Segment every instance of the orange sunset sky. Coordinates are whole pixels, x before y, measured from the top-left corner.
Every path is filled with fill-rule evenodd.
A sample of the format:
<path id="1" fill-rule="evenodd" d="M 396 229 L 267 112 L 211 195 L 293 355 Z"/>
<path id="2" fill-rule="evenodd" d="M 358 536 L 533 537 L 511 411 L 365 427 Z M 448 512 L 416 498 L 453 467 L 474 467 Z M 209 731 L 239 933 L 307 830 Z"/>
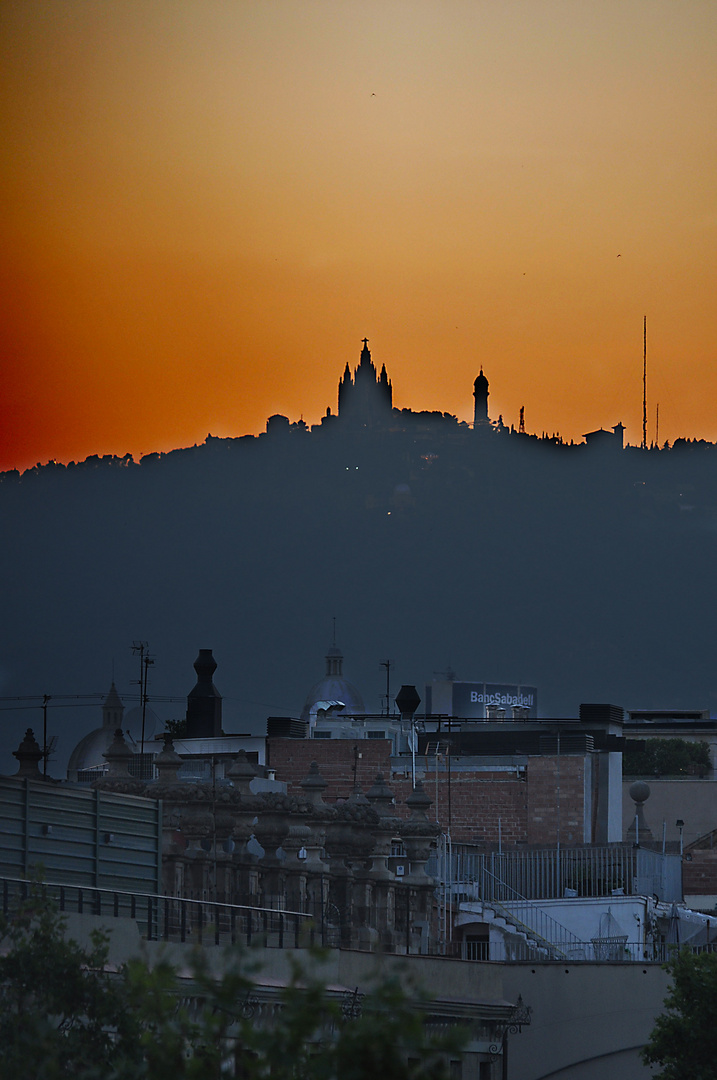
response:
<path id="1" fill-rule="evenodd" d="M 647 315 L 649 440 L 659 402 L 659 441 L 685 436 L 717 440 L 717 4 L 712 0 L 328 0 L 39 0 L 5 1 L 0 8 L 2 155 L 2 302 L 0 470 L 99 454 L 168 450 L 218 436 L 258 433 L 275 411 L 314 424 L 336 400 L 336 386 L 347 360 L 355 366 L 366 334 L 376 365 L 387 364 L 397 407 L 441 409 L 472 420 L 472 383 L 482 363 L 490 381 L 490 412 L 515 425 L 524 404 L 527 430 L 579 439 L 585 431 L 623 421 L 630 443 L 642 439 L 642 317 Z"/>

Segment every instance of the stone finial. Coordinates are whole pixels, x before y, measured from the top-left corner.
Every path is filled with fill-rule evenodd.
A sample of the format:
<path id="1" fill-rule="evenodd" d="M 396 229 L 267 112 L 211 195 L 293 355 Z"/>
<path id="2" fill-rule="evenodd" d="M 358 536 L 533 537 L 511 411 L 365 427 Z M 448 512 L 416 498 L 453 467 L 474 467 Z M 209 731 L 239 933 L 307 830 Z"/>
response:
<path id="1" fill-rule="evenodd" d="M 399 830 L 404 842 L 411 868 L 410 878 L 412 882 L 426 882 L 425 865 L 433 847 L 435 839 L 440 830 L 439 823 L 428 820 L 427 811 L 433 803 L 425 791 L 421 780 L 417 780 L 414 790 L 405 801 L 411 812 L 409 819 L 401 822 Z"/>
<path id="2" fill-rule="evenodd" d="M 433 802 L 425 791 L 422 781 L 417 779 L 413 790 L 405 801 L 411 812 L 411 818 L 416 819 L 425 819 L 429 808 Z"/>
<path id="3" fill-rule="evenodd" d="M 162 750 L 155 758 L 155 762 L 159 775 L 159 782 L 165 784 L 178 783 L 178 772 L 183 763 L 183 759 L 177 753 L 174 748 L 173 739 L 171 733 L 165 732 L 163 737 L 164 739 L 164 746 Z"/>
<path id="4" fill-rule="evenodd" d="M 15 776 L 21 779 L 25 778 L 32 779 L 44 779 L 39 769 L 39 763 L 43 758 L 43 752 L 36 740 L 32 729 L 28 728 L 23 739 L 19 745 L 17 750 L 13 752 L 13 756 L 18 760 L 19 768 Z"/>
<path id="5" fill-rule="evenodd" d="M 147 789 L 147 785 L 141 780 L 132 776 L 129 770 L 129 764 L 135 756 L 125 741 L 123 732 L 119 728 L 115 730 L 114 739 L 103 755 L 109 764 L 108 772 L 103 776 L 99 776 L 92 784 L 93 789 L 106 790 L 129 794 L 152 794 Z"/>
<path id="6" fill-rule="evenodd" d="M 308 775 L 301 782 L 301 787 L 305 794 L 308 801 L 314 806 L 324 805 L 322 795 L 329 783 L 320 775 L 317 761 L 312 761 L 310 767 Z"/>
<path id="7" fill-rule="evenodd" d="M 394 805 L 394 797 L 393 793 L 385 782 L 383 774 L 380 771 L 376 776 L 374 783 L 366 795 L 367 800 L 378 807 L 385 807 L 387 810 Z"/>
<path id="8" fill-rule="evenodd" d="M 108 777 L 113 778 L 124 778 L 130 775 L 129 770 L 129 763 L 134 756 L 133 752 L 126 742 L 122 729 L 118 728 L 115 732 L 113 741 L 103 755 L 109 764 Z"/>
<path id="9" fill-rule="evenodd" d="M 250 787 L 251 782 L 257 774 L 253 765 L 249 760 L 245 750 L 241 748 L 237 753 L 233 762 L 226 773 L 227 777 L 243 798 L 252 795 Z"/>

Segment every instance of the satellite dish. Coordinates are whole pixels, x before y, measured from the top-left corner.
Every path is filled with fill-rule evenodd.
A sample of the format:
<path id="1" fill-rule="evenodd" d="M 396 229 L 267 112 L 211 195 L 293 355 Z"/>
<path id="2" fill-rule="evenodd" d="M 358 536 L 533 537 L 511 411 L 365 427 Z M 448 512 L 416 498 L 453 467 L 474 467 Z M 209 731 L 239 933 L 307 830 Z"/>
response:
<path id="1" fill-rule="evenodd" d="M 130 741 L 137 744 L 141 743 L 142 735 L 142 706 L 135 706 L 124 715 L 122 724 L 125 735 L 129 737 Z M 145 710 L 144 741 L 151 739 L 160 722 L 159 717 L 148 705 Z"/>

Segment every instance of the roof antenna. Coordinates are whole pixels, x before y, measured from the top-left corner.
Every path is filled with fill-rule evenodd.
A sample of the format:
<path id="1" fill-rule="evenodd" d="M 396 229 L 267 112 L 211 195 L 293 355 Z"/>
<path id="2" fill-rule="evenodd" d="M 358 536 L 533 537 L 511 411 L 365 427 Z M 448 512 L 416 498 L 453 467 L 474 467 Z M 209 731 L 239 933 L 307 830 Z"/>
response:
<path id="1" fill-rule="evenodd" d="M 643 329 L 643 426 L 642 449 L 647 449 L 647 413 L 646 390 L 646 354 L 647 350 L 646 345 L 646 316 L 645 314 Z"/>
<path id="2" fill-rule="evenodd" d="M 386 676 L 385 715 L 389 717 L 390 711 L 390 670 L 393 662 L 389 659 L 379 662 L 380 666 L 386 668 Z"/>
<path id="3" fill-rule="evenodd" d="M 332 617 L 333 629 L 333 638 L 332 643 L 333 647 L 336 647 L 336 617 L 334 616 Z"/>

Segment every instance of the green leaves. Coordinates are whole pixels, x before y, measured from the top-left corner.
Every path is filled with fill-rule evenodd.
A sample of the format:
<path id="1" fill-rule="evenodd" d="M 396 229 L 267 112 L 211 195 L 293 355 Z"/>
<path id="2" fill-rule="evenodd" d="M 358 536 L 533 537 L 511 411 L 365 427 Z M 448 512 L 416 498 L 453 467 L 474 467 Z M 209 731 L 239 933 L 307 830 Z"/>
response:
<path id="1" fill-rule="evenodd" d="M 306 965 L 290 954 L 289 976 L 284 985 L 262 983 L 251 953 L 235 949 L 224 954 L 220 975 L 209 969 L 206 952 L 196 951 L 188 971 L 180 973 L 168 959 L 131 958 L 118 973 L 108 969 L 108 938 L 96 932 L 87 948 L 67 938 L 65 922 L 42 896 L 40 885 L 16 917 L 0 922 L 0 1076 L 23 1080 L 225 1080 L 228 1075 L 250 1080 L 439 1080 L 448 1076 L 447 1059 L 460 1053 L 461 1037 L 455 1030 L 437 1039 L 430 1035 L 419 989 L 379 973 L 357 992 L 326 986 L 320 972 L 325 954 L 310 950 Z"/>
<path id="2" fill-rule="evenodd" d="M 672 977 L 673 983 L 665 1002 L 665 1012 L 657 1019 L 649 1041 L 642 1054 L 645 1064 L 663 1066 L 662 1071 L 654 1075 L 656 1080 L 715 1080 L 717 1076 L 717 954 L 710 952 L 696 954 L 684 949 L 675 952 L 666 966 Z"/>
<path id="3" fill-rule="evenodd" d="M 93 934 L 91 945 L 87 950 L 64 936 L 64 920 L 42 899 L 40 888 L 15 918 L 1 921 L 0 931 L 4 953 L 0 961 L 0 1075 L 41 1080 L 75 1076 L 87 1077 L 109 1075 L 98 1070 L 110 1067 L 116 1040 L 124 1038 L 130 1026 L 124 1012 L 124 995 L 120 983 L 105 968 L 108 950 L 106 937 L 99 933 Z"/>

